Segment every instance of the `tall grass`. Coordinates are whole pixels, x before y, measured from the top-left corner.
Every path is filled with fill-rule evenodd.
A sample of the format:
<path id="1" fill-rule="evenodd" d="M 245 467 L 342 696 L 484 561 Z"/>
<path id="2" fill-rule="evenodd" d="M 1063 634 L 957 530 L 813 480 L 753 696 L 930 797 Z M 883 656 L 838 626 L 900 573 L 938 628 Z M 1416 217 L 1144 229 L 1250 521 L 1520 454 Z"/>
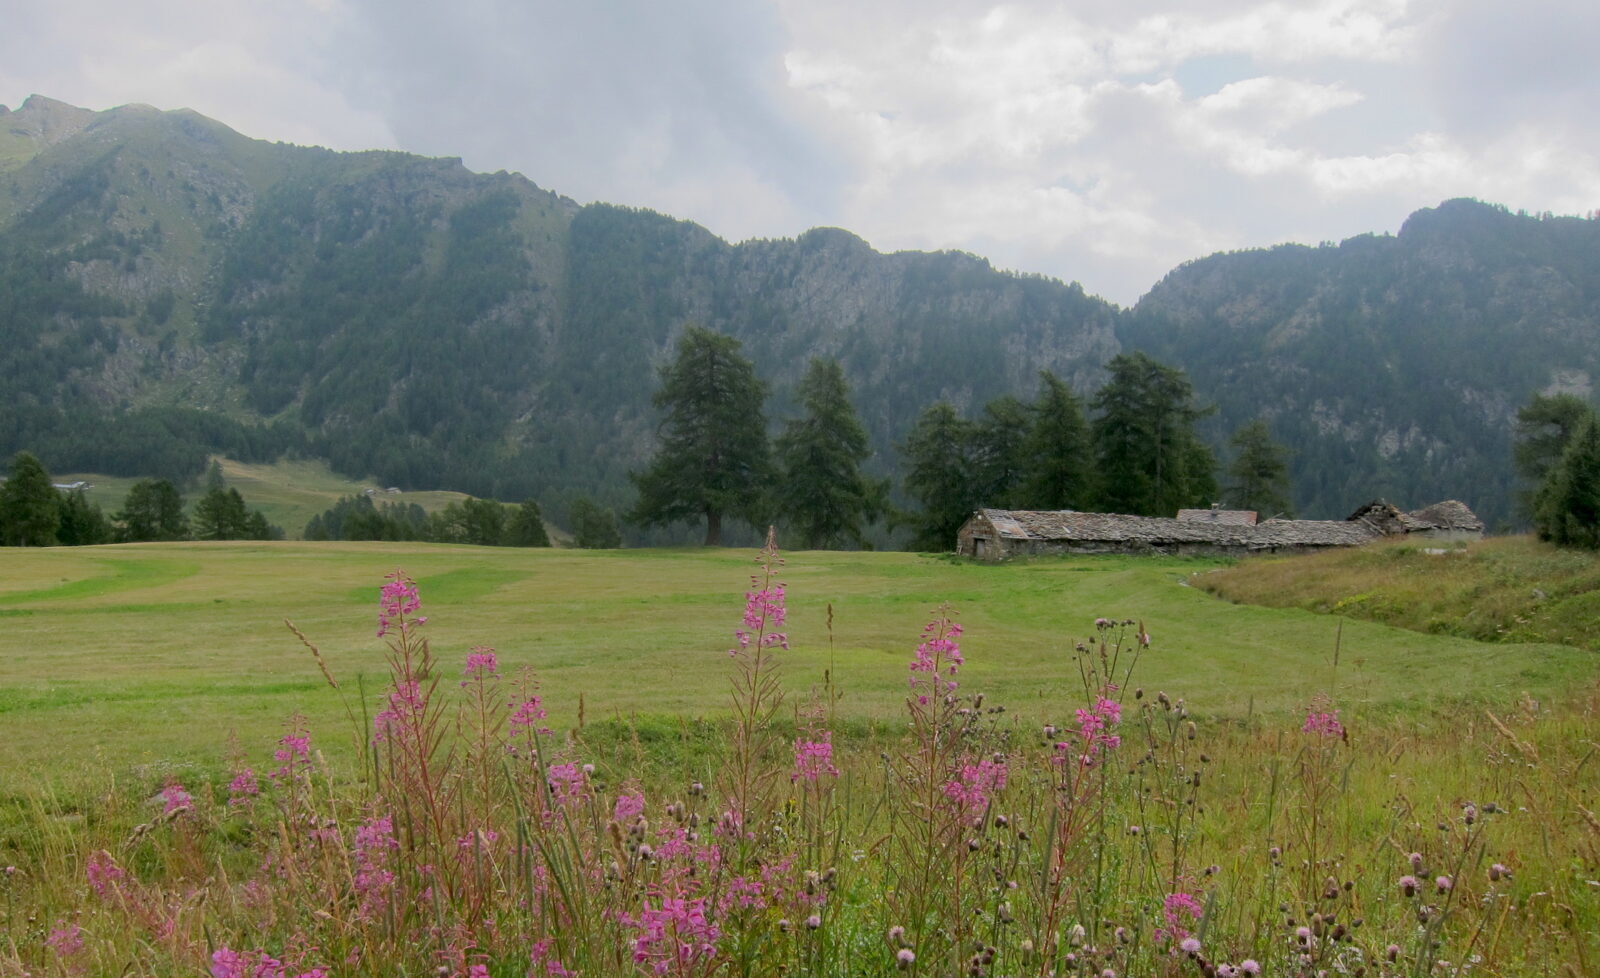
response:
<path id="1" fill-rule="evenodd" d="M 906 657 L 902 722 L 878 737 L 837 739 L 834 677 L 802 704 L 784 702 L 787 600 L 780 557 L 769 539 L 733 633 L 727 723 L 708 732 L 684 726 L 680 763 L 644 766 L 627 743 L 552 729 L 536 676 L 502 677 L 495 650 L 479 646 L 453 660 L 433 649 L 424 593 L 398 571 L 379 590 L 379 632 L 389 652 L 383 710 L 365 717 L 358 694 L 346 713 L 362 762 L 335 766 L 324 754 L 346 738 L 289 718 L 268 771 L 255 771 L 232 749 L 226 777 L 207 783 L 173 773 L 157 783 L 112 781 L 82 810 L 42 790 L 26 797 L 0 843 L 0 975 L 422 976 L 797 975 L 1587 975 L 1600 965 L 1600 828 L 1592 798 L 1600 694 L 1590 687 L 1555 705 L 1524 701 L 1417 721 L 1367 723 L 1329 688 L 1293 723 L 1198 724 L 1179 692 L 1143 686 L 1146 662 L 1163 653 L 1136 619 L 1085 621 L 1056 664 L 1077 691 L 1048 723 L 1022 719 L 969 686 L 956 608 L 939 607 Z M 318 653 L 326 683 L 340 685 Z"/>

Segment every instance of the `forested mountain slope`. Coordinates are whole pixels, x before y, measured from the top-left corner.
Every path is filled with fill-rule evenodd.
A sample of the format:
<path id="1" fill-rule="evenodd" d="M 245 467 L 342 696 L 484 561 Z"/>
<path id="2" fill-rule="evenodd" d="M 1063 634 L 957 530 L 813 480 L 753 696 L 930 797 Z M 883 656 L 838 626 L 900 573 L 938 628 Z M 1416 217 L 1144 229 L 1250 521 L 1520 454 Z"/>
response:
<path id="1" fill-rule="evenodd" d="M 775 392 L 768 416 L 783 416 L 789 389 L 813 354 L 844 360 L 885 472 L 892 466 L 893 444 L 924 405 L 942 396 L 970 406 L 1034 384 L 1038 368 L 1051 367 L 1087 387 L 1116 348 L 1113 306 L 1058 281 L 996 272 L 981 258 L 955 253 L 881 255 L 845 231 L 815 230 L 795 239 L 727 244 L 697 226 L 649 212 L 599 205 L 580 207 L 513 174 L 472 175 L 457 162 L 392 153 L 345 154 L 252 141 L 198 115 L 132 106 L 94 114 L 36 97 L 0 120 L 0 248 L 7 277 L 0 370 L 13 397 L 0 407 L 0 452 L 29 446 L 58 469 L 177 472 L 211 449 L 251 458 L 288 448 L 326 457 L 346 473 L 514 499 L 573 487 L 624 503 L 631 493 L 625 477 L 652 449 L 654 368 L 677 331 L 690 320 L 739 336 Z"/>
<path id="2" fill-rule="evenodd" d="M 727 243 L 695 225 L 643 210 L 575 203 L 514 174 L 472 174 L 457 161 L 390 152 L 342 153 L 252 140 L 196 113 L 131 106 L 95 113 L 36 96 L 0 118 L 0 454 L 31 449 L 54 469 L 178 477 L 199 472 L 208 451 L 264 461 L 286 451 L 328 459 L 341 472 L 413 488 L 445 488 L 513 500 L 538 495 L 559 514 L 574 491 L 623 507 L 633 499 L 627 476 L 654 447 L 654 371 L 687 321 L 736 335 L 773 391 L 767 414 L 776 423 L 791 413 L 791 390 L 812 355 L 841 359 L 873 443 L 875 473 L 894 474 L 897 445 L 923 407 L 944 397 L 969 414 L 1003 393 L 1032 397 L 1040 369 L 1053 369 L 1089 395 L 1111 355 L 1137 347 L 1189 371 L 1199 396 L 1220 408 L 1207 425 L 1217 447 L 1235 427 L 1263 413 L 1293 449 L 1297 509 L 1305 516 L 1341 516 L 1378 493 L 1407 505 L 1458 495 L 1493 522 L 1512 515 L 1508 436 L 1516 406 L 1552 385 L 1587 391 L 1599 355 L 1600 221 L 1528 218 L 1463 200 L 1412 216 L 1399 235 L 1213 256 L 1181 266 L 1126 312 L 1057 280 L 1001 272 L 967 253 L 879 253 L 845 230 L 817 229 L 791 239 Z"/>
<path id="3" fill-rule="evenodd" d="M 1468 500 L 1490 524 L 1514 518 L 1510 439 L 1515 412 L 1535 391 L 1568 390 L 1588 397 L 1600 368 L 1600 220 L 1529 217 L 1466 199 L 1413 213 L 1396 236 L 1362 236 L 1324 247 L 1286 246 L 1214 256 L 1189 263 L 1168 274 L 1120 324 L 1122 342 L 1187 368 L 1198 391 L 1219 405 L 1211 430 L 1219 436 L 1258 415 L 1269 417 L 1276 436 L 1294 449 L 1293 475 L 1298 505 L 1309 515 L 1341 516 L 1375 494 L 1411 505 L 1450 495 Z"/>

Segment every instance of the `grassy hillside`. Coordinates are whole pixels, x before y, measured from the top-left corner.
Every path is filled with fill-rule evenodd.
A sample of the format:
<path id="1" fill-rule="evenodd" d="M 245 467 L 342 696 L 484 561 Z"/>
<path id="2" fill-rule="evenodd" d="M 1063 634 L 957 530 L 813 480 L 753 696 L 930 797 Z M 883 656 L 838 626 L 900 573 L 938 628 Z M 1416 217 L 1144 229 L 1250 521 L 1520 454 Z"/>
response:
<path id="1" fill-rule="evenodd" d="M 270 523 L 281 527 L 290 539 L 298 538 L 309 519 L 334 505 L 340 498 L 360 493 L 367 488 L 384 488 L 376 482 L 353 480 L 335 473 L 321 460 L 283 460 L 270 464 L 254 464 L 218 457 L 224 479 L 229 486 L 238 490 L 250 508 L 262 510 Z M 55 482 L 64 484 L 82 480 L 94 485 L 85 495 L 110 515 L 121 507 L 129 489 L 139 479 L 91 473 L 72 473 L 52 477 Z M 450 502 L 467 498 L 464 494 L 446 491 L 418 491 L 378 496 L 382 502 L 416 503 L 429 513 L 442 509 Z"/>
<path id="2" fill-rule="evenodd" d="M 1557 548 L 1526 536 L 1492 538 L 1469 546 L 1446 547 L 1397 539 L 1362 547 L 1313 555 L 1251 560 L 1196 577 L 1195 584 L 1230 601 L 1343 615 L 1428 633 L 1454 635 L 1489 642 L 1552 642 L 1600 651 L 1600 556 Z"/>
<path id="3" fill-rule="evenodd" d="M 727 702 L 727 656 L 752 564 L 746 551 L 534 551 L 434 545 L 265 543 L 191 544 L 13 551 L 0 568 L 0 698 L 1 780 L 67 755 L 102 758 L 114 767 L 193 760 L 213 763 L 230 732 L 247 745 L 269 744 L 287 716 L 301 710 L 320 731 L 349 730 L 340 696 L 323 684 L 311 658 L 281 623 L 293 618 L 319 646 L 352 697 L 361 675 L 370 694 L 383 670 L 381 641 L 374 636 L 375 597 L 384 574 L 400 567 L 418 580 L 432 642 L 452 670 L 472 645 L 494 645 L 509 673 L 522 665 L 536 670 L 556 725 L 576 724 L 581 701 L 587 720 L 636 715 L 695 717 L 720 714 Z M 1467 699 L 1509 701 L 1524 691 L 1543 696 L 1591 676 L 1594 656 L 1559 644 L 1492 645 L 1363 622 L 1345 622 L 1340 668 L 1331 666 L 1337 623 L 1317 614 L 1222 603 L 1184 581 L 1212 565 L 1189 561 L 1109 557 L 985 566 L 905 553 L 799 553 L 789 557 L 788 687 L 801 694 L 833 669 L 845 718 L 887 720 L 901 714 L 910 653 L 934 605 L 949 600 L 966 626 L 967 684 L 1030 720 L 1061 720 L 1078 678 L 1070 653 L 1098 616 L 1142 619 L 1154 640 L 1140 671 L 1143 685 L 1184 697 L 1201 718 L 1289 717 L 1319 692 L 1333 692 L 1344 709 L 1375 717 L 1422 711 Z"/>

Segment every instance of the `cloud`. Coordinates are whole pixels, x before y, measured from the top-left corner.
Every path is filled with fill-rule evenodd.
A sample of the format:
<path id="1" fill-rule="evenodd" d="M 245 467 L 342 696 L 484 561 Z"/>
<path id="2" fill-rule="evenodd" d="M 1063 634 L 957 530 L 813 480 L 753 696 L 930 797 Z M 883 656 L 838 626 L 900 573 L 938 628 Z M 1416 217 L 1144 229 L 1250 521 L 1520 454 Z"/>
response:
<path id="1" fill-rule="evenodd" d="M 830 147 L 809 137 L 805 108 L 792 95 L 782 71 L 784 28 L 768 8 L 735 0 L 706 0 L 681 5 L 470 1 L 446 6 L 423 0 L 353 0 L 345 43 L 365 69 L 357 84 L 364 102 L 377 106 L 406 146 L 423 152 L 463 156 L 473 168 L 520 170 L 540 184 L 585 200 L 605 200 L 650 207 L 702 221 L 724 234 L 743 237 L 824 218 L 840 185 Z"/>

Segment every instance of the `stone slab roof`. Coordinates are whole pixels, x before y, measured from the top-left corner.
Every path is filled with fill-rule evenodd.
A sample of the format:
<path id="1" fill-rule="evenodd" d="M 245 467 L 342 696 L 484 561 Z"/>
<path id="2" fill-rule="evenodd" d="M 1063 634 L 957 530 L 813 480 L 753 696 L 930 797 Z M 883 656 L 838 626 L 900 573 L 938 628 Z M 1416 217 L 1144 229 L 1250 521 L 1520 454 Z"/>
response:
<path id="1" fill-rule="evenodd" d="M 1254 511 L 1216 509 L 1208 508 L 1206 509 L 1180 509 L 1177 514 L 1177 519 L 1182 520 L 1240 525 L 1256 525 L 1259 515 Z"/>
<path id="2" fill-rule="evenodd" d="M 1480 532 L 1484 529 L 1484 524 L 1465 504 L 1457 500 L 1445 500 L 1405 515 L 1428 528 Z"/>
<path id="3" fill-rule="evenodd" d="M 1286 546 L 1337 546 L 1364 543 L 1380 534 L 1366 523 L 1339 521 L 1269 520 L 1259 525 L 1070 511 L 1010 511 L 985 509 L 978 512 L 1003 538 L 1072 542 L 1100 542 L 1155 546 L 1174 544 L 1201 544 L 1258 549 Z"/>

